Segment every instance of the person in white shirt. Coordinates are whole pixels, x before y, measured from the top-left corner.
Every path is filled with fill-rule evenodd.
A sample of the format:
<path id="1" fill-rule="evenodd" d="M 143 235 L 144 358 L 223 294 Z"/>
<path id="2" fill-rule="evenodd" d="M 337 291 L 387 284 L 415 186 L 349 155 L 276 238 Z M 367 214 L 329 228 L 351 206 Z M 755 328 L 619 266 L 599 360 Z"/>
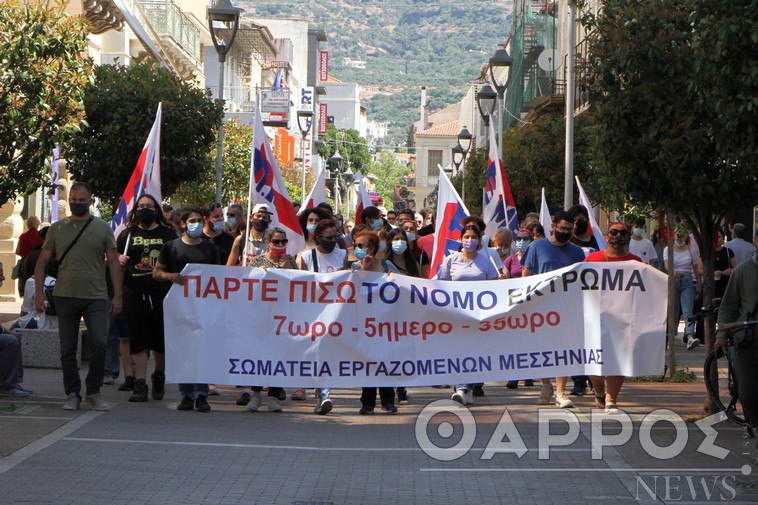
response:
<path id="1" fill-rule="evenodd" d="M 732 228 L 732 239 L 724 246 L 733 252 L 738 265 L 751 257 L 756 250 L 755 246 L 745 240 L 746 232 L 746 226 L 741 223 L 735 223 Z"/>
<path id="2" fill-rule="evenodd" d="M 646 263 L 657 268 L 658 264 L 657 252 L 654 245 L 651 240 L 645 237 L 645 226 L 646 222 L 644 218 L 638 218 L 633 225 L 632 230 L 632 238 L 629 244 L 629 253 L 633 254 L 641 258 Z"/>

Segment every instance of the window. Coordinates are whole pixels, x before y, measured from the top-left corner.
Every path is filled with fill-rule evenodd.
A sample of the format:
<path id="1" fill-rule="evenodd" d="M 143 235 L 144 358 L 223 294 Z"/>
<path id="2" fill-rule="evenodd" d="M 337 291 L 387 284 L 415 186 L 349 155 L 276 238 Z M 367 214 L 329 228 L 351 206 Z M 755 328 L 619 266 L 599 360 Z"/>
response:
<path id="1" fill-rule="evenodd" d="M 428 150 L 428 176 L 439 176 L 439 166 L 442 166 L 442 158 L 443 150 Z"/>

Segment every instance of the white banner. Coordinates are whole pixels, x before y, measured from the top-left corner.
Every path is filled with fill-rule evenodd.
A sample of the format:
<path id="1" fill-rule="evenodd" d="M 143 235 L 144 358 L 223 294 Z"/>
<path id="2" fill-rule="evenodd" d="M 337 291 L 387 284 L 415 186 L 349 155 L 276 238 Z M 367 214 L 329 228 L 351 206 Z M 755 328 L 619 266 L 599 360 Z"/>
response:
<path id="1" fill-rule="evenodd" d="M 414 386 L 512 380 L 575 375 L 658 375 L 663 373 L 666 308 L 666 275 L 640 262 L 583 263 L 545 274 L 516 279 L 472 282 L 447 282 L 359 271 L 321 274 L 299 271 L 201 265 L 188 265 L 182 273 L 187 278 L 184 286 L 173 285 L 164 303 L 167 378 L 172 382 L 301 387 Z"/>

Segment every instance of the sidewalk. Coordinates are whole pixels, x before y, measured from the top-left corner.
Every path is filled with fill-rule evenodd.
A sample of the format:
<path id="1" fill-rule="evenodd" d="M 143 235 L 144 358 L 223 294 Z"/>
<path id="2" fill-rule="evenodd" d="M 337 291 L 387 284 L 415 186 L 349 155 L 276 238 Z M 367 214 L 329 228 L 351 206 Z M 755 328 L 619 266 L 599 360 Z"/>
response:
<path id="1" fill-rule="evenodd" d="M 117 392 L 117 386 L 103 386 L 103 396 L 115 407 L 108 413 L 92 412 L 84 404 L 79 412 L 62 411 L 63 394 L 60 370 L 27 369 L 24 384 L 36 390 L 35 396 L 20 399 L 0 398 L 0 490 L 0 503 L 132 504 L 137 503 L 248 504 L 332 503 L 337 504 L 386 503 L 516 504 L 657 503 L 758 503 L 758 478 L 749 463 L 754 441 L 744 440 L 742 429 L 727 422 L 717 425 L 717 445 L 729 450 L 724 460 L 697 451 L 705 437 L 693 421 L 701 416 L 705 391 L 703 383 L 628 383 L 622 391 L 619 406 L 628 413 L 635 429 L 628 443 L 603 449 L 602 459 L 592 459 L 592 397 L 576 397 L 577 409 L 536 408 L 539 387 L 507 390 L 502 383 L 485 385 L 485 393 L 469 410 L 459 406 L 438 408 L 424 431 L 433 444 L 445 448 L 461 442 L 461 435 L 476 427 L 470 448 L 452 461 L 435 460 L 422 450 L 425 442 L 417 437 L 418 415 L 429 402 L 450 398 L 450 389 L 410 388 L 411 404 L 400 406 L 398 415 L 358 416 L 360 390 L 336 390 L 333 395 L 335 409 L 327 417 L 312 414 L 314 401 L 296 402 L 286 399 L 283 413 L 251 412 L 234 404 L 240 389 L 221 387 L 222 396 L 210 397 L 211 414 L 175 411 L 179 398 L 175 385 L 168 385 L 165 400 L 129 404 L 127 392 Z M 545 425 L 539 417 L 576 415 L 580 428 L 575 441 L 543 453 Z M 678 456 L 663 461 L 650 456 L 640 440 L 640 424 L 666 418 L 654 425 L 650 440 L 665 448 L 678 436 L 675 428 L 684 426 L 687 439 Z M 487 445 L 510 442 L 513 432 L 497 433 L 505 406 L 527 450 L 520 458 L 512 453 L 496 453 L 485 459 Z M 680 363 L 697 372 L 702 364 L 702 348 L 688 353 L 680 342 L 676 345 Z M 553 422 L 548 426 L 551 434 L 565 433 L 569 424 Z M 604 433 L 610 440 L 618 425 L 605 417 Z M 661 413 L 648 416 L 655 409 L 671 409 L 676 415 Z M 687 421 L 677 425 L 679 415 Z"/>

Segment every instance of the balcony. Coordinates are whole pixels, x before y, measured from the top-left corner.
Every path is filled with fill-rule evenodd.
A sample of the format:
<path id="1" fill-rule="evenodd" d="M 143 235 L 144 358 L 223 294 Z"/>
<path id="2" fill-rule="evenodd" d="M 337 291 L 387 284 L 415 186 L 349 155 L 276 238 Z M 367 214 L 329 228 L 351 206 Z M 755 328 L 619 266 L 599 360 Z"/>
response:
<path id="1" fill-rule="evenodd" d="M 192 79 L 196 72 L 202 71 L 200 53 L 201 31 L 185 13 L 171 0 L 139 0 L 139 6 L 150 24 L 153 30 L 160 38 L 161 47 L 167 52 L 180 77 L 184 79 Z"/>

